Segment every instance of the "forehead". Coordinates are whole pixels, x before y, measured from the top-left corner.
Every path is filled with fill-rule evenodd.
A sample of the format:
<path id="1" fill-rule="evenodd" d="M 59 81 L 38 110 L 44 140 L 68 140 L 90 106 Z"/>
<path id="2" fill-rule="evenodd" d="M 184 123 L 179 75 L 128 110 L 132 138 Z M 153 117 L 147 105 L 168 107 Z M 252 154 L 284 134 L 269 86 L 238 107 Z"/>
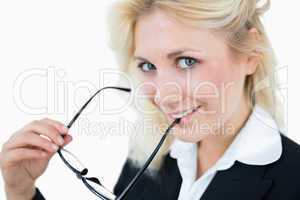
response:
<path id="1" fill-rule="evenodd" d="M 171 14 L 159 9 L 157 9 L 152 12 L 148 14 L 141 16 L 136 24 L 134 38 L 135 50 L 136 54 L 149 54 L 157 52 L 168 52 L 172 50 L 175 50 L 179 47 L 184 48 L 201 49 L 212 50 L 217 48 L 219 50 L 225 47 L 225 43 L 223 38 L 215 34 L 210 30 L 208 29 L 192 27 L 182 23 L 176 20 Z"/>

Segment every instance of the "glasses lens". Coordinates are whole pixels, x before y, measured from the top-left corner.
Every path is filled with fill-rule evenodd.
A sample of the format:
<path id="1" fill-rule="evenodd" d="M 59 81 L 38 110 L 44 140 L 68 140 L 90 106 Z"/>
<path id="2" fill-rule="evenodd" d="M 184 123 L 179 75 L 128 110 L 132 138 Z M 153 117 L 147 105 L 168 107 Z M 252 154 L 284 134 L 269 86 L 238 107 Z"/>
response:
<path id="1" fill-rule="evenodd" d="M 112 200 L 116 199 L 116 196 L 108 189 L 103 186 L 102 186 L 97 183 L 93 182 L 94 181 L 88 180 L 86 179 L 87 184 L 90 186 L 99 194 L 107 199 Z"/>
<path id="2" fill-rule="evenodd" d="M 86 168 L 84 166 L 76 156 L 69 151 L 65 149 L 62 148 L 61 151 L 62 154 L 65 159 L 72 167 L 81 172 L 82 171 Z"/>

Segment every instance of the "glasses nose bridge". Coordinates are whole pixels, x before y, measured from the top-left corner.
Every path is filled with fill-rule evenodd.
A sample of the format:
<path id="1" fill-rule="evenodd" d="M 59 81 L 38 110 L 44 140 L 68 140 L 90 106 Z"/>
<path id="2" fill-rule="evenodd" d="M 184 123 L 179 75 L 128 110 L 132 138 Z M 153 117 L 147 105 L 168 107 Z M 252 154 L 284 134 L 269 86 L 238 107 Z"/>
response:
<path id="1" fill-rule="evenodd" d="M 88 170 L 89 169 L 85 168 L 81 171 L 75 172 L 76 176 L 79 180 L 82 180 L 84 177 L 85 176 L 88 174 Z"/>
<path id="2" fill-rule="evenodd" d="M 83 176 L 81 173 L 76 173 L 76 177 L 80 180 L 82 180 Z"/>

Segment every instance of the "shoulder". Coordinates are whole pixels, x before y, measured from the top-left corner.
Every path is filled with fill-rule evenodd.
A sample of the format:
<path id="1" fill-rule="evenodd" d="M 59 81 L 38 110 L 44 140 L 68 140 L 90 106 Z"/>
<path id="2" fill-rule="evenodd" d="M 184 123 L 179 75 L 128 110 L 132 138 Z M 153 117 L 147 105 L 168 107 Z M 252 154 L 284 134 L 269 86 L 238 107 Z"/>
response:
<path id="1" fill-rule="evenodd" d="M 300 174 L 300 145 L 285 135 L 281 134 L 282 146 L 282 154 L 280 158 L 275 162 L 271 164 L 267 165 L 267 168 L 265 176 L 267 178 L 272 179 L 273 183 L 273 189 L 270 194 L 274 197 L 278 196 L 287 195 L 284 197 L 290 196 L 290 199 L 294 199 L 294 197 L 300 198 L 299 188 Z"/>
<path id="2" fill-rule="evenodd" d="M 286 174 L 285 175 L 289 174 L 293 174 L 300 177 L 300 145 L 298 144 L 294 141 L 286 136 L 287 135 L 279 134 L 281 135 L 282 147 L 282 154 L 278 161 L 275 162 L 269 165 L 270 174 L 271 173 L 275 174 L 275 172 L 279 175 L 282 173 Z"/>
<path id="3" fill-rule="evenodd" d="M 281 135 L 282 147 L 282 154 L 279 160 L 273 164 L 272 168 L 279 170 L 293 170 L 289 172 L 298 172 L 300 175 L 300 145 L 291 139 L 286 136 L 287 135 L 279 134 Z"/>

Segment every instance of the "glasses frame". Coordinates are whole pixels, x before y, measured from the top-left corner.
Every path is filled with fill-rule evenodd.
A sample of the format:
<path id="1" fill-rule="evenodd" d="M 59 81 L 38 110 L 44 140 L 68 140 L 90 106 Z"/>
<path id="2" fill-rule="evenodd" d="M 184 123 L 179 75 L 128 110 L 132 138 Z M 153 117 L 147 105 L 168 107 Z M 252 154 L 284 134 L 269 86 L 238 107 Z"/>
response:
<path id="1" fill-rule="evenodd" d="M 164 134 L 154 150 L 147 160 L 143 166 L 137 173 L 127 186 L 122 192 L 119 196 L 117 196 L 110 191 L 100 182 L 98 178 L 94 177 L 86 177 L 87 173 L 88 175 L 88 170 L 89 169 L 85 168 L 81 171 L 78 170 L 70 164 L 67 160 L 63 155 L 61 151 L 67 151 L 69 154 L 70 152 L 61 147 L 60 146 L 57 152 L 59 156 L 65 165 L 74 173 L 75 173 L 76 177 L 81 180 L 88 189 L 101 199 L 104 200 L 123 200 L 127 194 L 134 186 L 137 182 L 138 180 L 148 167 L 156 155 L 169 133 L 172 128 L 177 124 L 180 123 L 181 118 L 176 118 L 172 123 L 166 130 Z M 109 87 L 104 87 L 100 89 L 93 95 L 89 98 L 89 99 L 81 108 L 72 119 L 66 127 L 71 128 L 74 123 L 80 115 L 82 112 L 97 94 L 98 94 L 102 91 L 108 89 L 114 89 L 127 92 L 131 92 L 131 88 L 121 87 L 107 86 Z M 111 198 L 107 197 L 107 195 L 105 195 L 99 192 L 92 186 L 88 183 L 88 181 L 92 181 L 92 182 L 101 186 L 115 197 Z"/>

